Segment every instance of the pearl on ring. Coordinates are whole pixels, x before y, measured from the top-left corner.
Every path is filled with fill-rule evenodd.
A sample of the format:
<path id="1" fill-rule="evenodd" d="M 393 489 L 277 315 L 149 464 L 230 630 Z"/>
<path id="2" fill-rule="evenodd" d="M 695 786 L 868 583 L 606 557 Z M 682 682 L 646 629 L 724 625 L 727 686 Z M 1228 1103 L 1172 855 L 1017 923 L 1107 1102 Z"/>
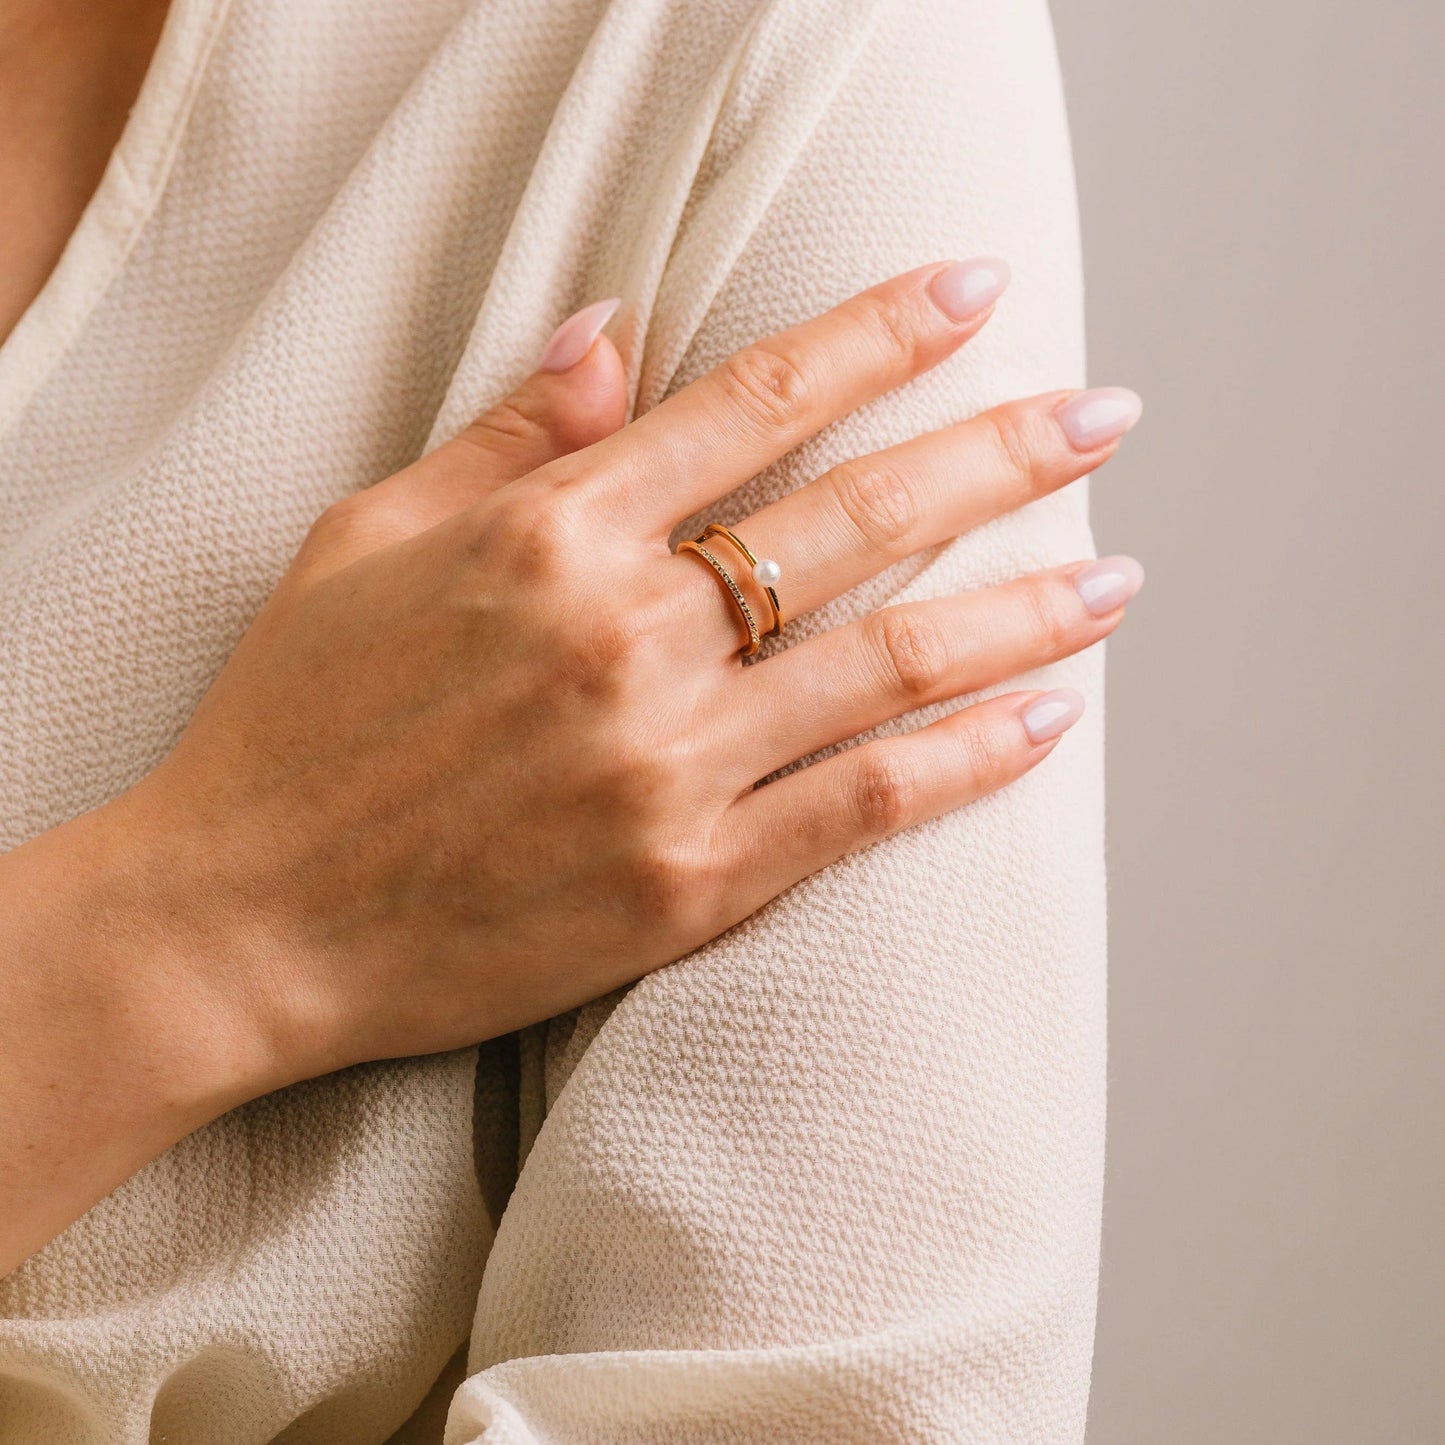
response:
<path id="1" fill-rule="evenodd" d="M 765 558 L 757 561 L 752 570 L 752 574 L 759 584 L 765 586 L 773 586 L 781 579 L 781 566 L 774 560 Z"/>

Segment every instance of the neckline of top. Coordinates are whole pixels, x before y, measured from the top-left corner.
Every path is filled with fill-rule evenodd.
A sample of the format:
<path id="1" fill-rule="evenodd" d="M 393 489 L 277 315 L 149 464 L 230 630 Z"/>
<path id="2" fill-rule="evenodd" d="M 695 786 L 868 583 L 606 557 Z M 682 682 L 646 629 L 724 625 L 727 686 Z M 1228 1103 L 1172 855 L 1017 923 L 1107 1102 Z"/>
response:
<path id="1" fill-rule="evenodd" d="M 41 385 L 61 361 L 126 260 L 162 195 L 231 0 L 171 0 L 154 52 L 132 108 L 103 173 L 51 273 L 0 346 L 0 436 L 9 430 Z"/>

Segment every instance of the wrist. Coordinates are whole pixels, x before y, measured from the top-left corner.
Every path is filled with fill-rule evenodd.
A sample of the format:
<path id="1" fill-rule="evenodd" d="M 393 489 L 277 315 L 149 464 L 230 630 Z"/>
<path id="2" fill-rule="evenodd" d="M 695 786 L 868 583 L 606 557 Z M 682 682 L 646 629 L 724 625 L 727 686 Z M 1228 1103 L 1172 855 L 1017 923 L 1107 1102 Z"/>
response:
<path id="1" fill-rule="evenodd" d="M 198 798 L 183 774 L 178 782 L 164 763 L 104 809 L 106 828 L 137 856 L 132 887 L 141 913 L 164 936 L 155 940 L 155 958 L 191 1001 L 189 1014 L 198 1023 L 213 1019 L 219 1044 L 227 1050 L 230 1090 L 251 1097 L 373 1057 L 356 1051 L 353 1040 L 362 1030 L 351 1006 L 356 990 L 344 985 L 351 971 L 338 967 L 328 940 L 296 898 L 291 821 L 245 805 L 222 790 Z"/>
<path id="2" fill-rule="evenodd" d="M 0 856 L 0 1095 L 0 1273 L 5 1274 L 159 1153 L 228 1110 L 297 1077 L 266 1008 L 231 927 L 197 887 L 205 867 L 190 838 L 167 833 L 132 794 L 51 830 Z"/>
<path id="3" fill-rule="evenodd" d="M 52 867 L 63 859 L 67 886 L 51 895 L 60 906 L 53 921 L 53 965 L 92 1001 L 95 1029 L 107 1039 L 107 1048 L 130 1063 L 136 1084 L 156 1091 L 150 1105 L 171 1113 L 186 1133 L 232 1108 L 306 1075 L 295 1048 L 286 975 L 263 930 L 227 889 L 223 855 L 213 839 L 166 807 L 162 794 L 143 784 L 33 842 L 50 850 Z"/>

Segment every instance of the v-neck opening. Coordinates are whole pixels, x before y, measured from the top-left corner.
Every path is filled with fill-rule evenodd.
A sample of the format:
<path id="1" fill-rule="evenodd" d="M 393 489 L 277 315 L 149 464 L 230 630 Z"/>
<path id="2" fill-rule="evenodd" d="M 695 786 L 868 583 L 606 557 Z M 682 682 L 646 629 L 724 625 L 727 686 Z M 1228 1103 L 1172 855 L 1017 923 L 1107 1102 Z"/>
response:
<path id="1" fill-rule="evenodd" d="M 54 268 L 0 346 L 0 438 L 8 432 L 37 391 L 62 360 L 125 263 L 161 197 L 206 70 L 206 64 L 230 6 L 230 0 L 171 0 L 154 52 L 129 115 L 98 184 L 78 219 Z"/>

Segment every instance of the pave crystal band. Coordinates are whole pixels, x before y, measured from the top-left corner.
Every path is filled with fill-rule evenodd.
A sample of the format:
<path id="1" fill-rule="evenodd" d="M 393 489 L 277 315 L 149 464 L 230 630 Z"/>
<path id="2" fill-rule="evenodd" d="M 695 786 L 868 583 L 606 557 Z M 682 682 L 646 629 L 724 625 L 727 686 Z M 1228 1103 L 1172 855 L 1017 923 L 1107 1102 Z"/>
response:
<path id="1" fill-rule="evenodd" d="M 702 557 L 723 581 L 748 629 L 748 643 L 742 650 L 742 655 L 751 656 L 759 650 L 761 634 L 751 608 L 736 582 L 716 555 L 697 538 L 685 540 L 678 544 L 677 551 L 691 551 Z"/>
<path id="2" fill-rule="evenodd" d="M 769 559 L 759 559 L 733 530 L 721 523 L 708 523 L 695 540 L 701 542 L 715 535 L 723 537 L 744 557 L 752 570 L 752 575 L 766 593 L 773 619 L 771 628 L 761 636 L 780 635 L 784 622 L 783 614 L 774 583 L 780 579 L 781 570 L 776 562 Z"/>

